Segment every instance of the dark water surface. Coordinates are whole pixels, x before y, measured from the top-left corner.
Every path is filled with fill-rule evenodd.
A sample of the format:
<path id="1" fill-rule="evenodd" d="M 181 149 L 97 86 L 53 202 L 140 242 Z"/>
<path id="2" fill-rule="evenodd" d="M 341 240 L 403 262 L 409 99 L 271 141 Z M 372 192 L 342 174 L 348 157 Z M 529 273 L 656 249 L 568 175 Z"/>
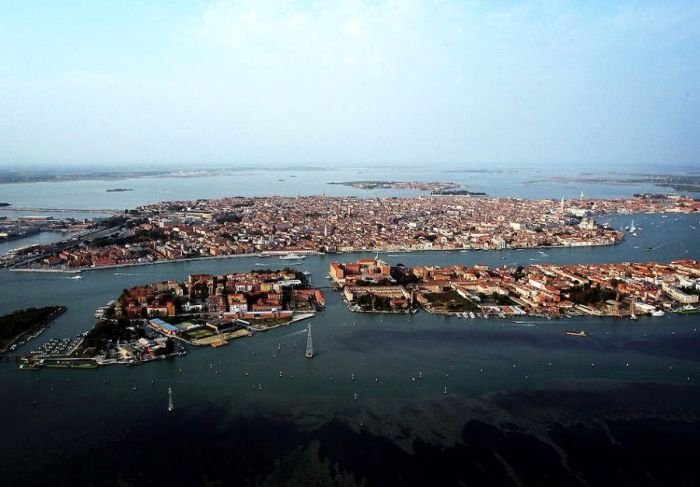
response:
<path id="1" fill-rule="evenodd" d="M 585 318 L 556 321 L 528 319 L 528 326 L 505 320 L 467 320 L 418 314 L 411 316 L 380 316 L 349 313 L 338 294 L 326 289 L 328 307 L 313 320 L 316 357 L 304 359 L 304 324 L 292 325 L 233 342 L 228 347 L 192 349 L 186 357 L 142 366 L 75 370 L 19 371 L 15 362 L 0 362 L 0 485 L 456 485 L 697 485 L 700 477 L 693 460 L 700 454 L 700 316 L 644 317 L 637 321 Z M 254 269 L 257 261 L 281 268 L 286 262 L 252 257 L 176 263 L 88 272 L 78 281 L 61 276 L 0 271 L 0 314 L 31 305 L 64 304 L 69 309 L 34 345 L 52 336 L 72 336 L 93 326 L 95 308 L 118 296 L 123 288 L 200 272 L 221 273 Z M 700 257 L 696 216 L 634 215 L 641 235 L 614 247 L 546 250 L 546 257 L 536 251 L 392 254 L 383 257 L 393 264 L 511 264 L 637 261 Z M 331 260 L 354 260 L 362 254 L 309 257 L 297 268 L 310 271 L 316 285 L 327 286 L 326 273 Z M 176 411 L 167 413 L 167 387 L 173 387 Z M 586 329 L 588 338 L 565 336 L 568 329 Z M 617 228 L 627 224 L 630 217 L 609 218 Z"/>

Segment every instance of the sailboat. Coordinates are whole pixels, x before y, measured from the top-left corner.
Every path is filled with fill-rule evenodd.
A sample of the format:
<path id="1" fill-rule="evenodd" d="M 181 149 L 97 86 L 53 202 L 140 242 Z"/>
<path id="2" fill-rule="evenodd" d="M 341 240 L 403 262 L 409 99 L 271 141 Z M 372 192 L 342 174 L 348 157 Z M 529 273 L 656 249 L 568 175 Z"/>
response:
<path id="1" fill-rule="evenodd" d="M 632 220 L 632 221 L 629 228 L 629 233 L 635 236 L 636 236 L 636 231 L 637 229 L 634 223 L 634 220 Z"/>
<path id="2" fill-rule="evenodd" d="M 174 404 L 172 394 L 172 389 L 170 386 L 168 389 L 168 412 L 172 412 L 174 409 Z"/>
<path id="3" fill-rule="evenodd" d="M 631 306 L 630 309 L 630 320 L 634 320 L 635 321 L 639 319 L 635 313 L 636 301 L 634 301 Z"/>
<path id="4" fill-rule="evenodd" d="M 313 358 L 314 353 L 313 348 L 311 329 L 311 324 L 307 324 L 307 341 L 305 355 L 306 358 Z"/>

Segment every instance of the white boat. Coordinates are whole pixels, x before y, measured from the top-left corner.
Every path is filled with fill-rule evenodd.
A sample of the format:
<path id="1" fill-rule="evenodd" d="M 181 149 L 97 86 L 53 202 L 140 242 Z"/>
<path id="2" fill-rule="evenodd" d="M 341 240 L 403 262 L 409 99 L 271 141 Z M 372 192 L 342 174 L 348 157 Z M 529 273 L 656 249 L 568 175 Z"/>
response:
<path id="1" fill-rule="evenodd" d="M 306 258 L 304 257 L 306 256 L 293 253 L 289 253 L 287 254 L 279 257 L 280 260 L 302 260 Z"/>
<path id="2" fill-rule="evenodd" d="M 172 389 L 170 386 L 168 389 L 168 412 L 171 412 L 175 410 L 172 393 Z"/>
<path id="3" fill-rule="evenodd" d="M 660 317 L 665 315 L 665 312 L 662 310 L 654 310 L 651 314 L 651 316 L 656 317 Z"/>
<path id="4" fill-rule="evenodd" d="M 629 227 L 629 231 L 631 234 L 635 234 L 636 230 L 635 224 L 633 219 Z"/>
<path id="5" fill-rule="evenodd" d="M 637 304 L 635 300 L 630 307 L 630 320 L 634 320 L 634 321 L 638 320 L 638 318 L 635 312 L 636 304 Z"/>

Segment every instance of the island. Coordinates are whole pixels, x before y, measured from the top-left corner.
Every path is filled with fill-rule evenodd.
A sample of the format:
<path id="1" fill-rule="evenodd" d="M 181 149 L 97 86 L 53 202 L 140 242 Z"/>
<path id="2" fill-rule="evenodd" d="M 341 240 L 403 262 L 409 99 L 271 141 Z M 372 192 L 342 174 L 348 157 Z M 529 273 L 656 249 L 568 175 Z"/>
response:
<path id="1" fill-rule="evenodd" d="M 399 181 L 373 181 L 368 181 L 330 182 L 327 184 L 348 186 L 354 188 L 367 190 L 382 189 L 414 190 L 421 191 L 436 191 L 461 188 L 462 185 L 455 183 L 447 182 Z"/>
<path id="2" fill-rule="evenodd" d="M 107 189 L 106 192 L 127 192 L 134 191 L 133 188 L 110 188 L 112 189 Z"/>
<path id="3" fill-rule="evenodd" d="M 630 224 L 627 230 L 613 228 L 596 220 L 603 215 L 641 213 L 697 213 L 700 209 L 700 203 L 692 198 L 677 196 L 659 198 L 647 197 L 620 199 L 535 200 L 447 195 L 437 197 L 425 195 L 405 198 L 393 197 L 373 198 L 313 196 L 295 197 L 242 197 L 189 201 L 168 201 L 141 206 L 102 222 L 100 228 L 69 241 L 33 248 L 31 255 L 23 254 L 4 262 L 14 271 L 72 272 L 140 265 L 188 259 L 217 259 L 238 256 L 266 256 L 305 255 L 367 251 L 391 252 L 489 250 L 617 245 L 628 235 L 635 237 L 640 230 Z"/>
<path id="4" fill-rule="evenodd" d="M 50 322 L 67 310 L 62 306 L 46 306 L 48 307 L 23 309 L 0 317 L 0 353 L 9 352 L 13 352 L 19 347 L 42 333 Z"/>
<path id="5" fill-rule="evenodd" d="M 439 196 L 441 195 L 464 196 L 484 197 L 489 196 L 484 192 L 474 192 L 464 189 L 458 189 L 454 190 L 446 189 L 437 190 L 431 191 L 431 194 Z"/>
<path id="6" fill-rule="evenodd" d="M 667 311 L 690 315 L 699 311 L 698 304 L 700 296 L 700 262 L 693 260 L 680 260 L 664 263 L 574 264 L 570 265 L 538 264 L 526 267 L 507 266 L 494 268 L 485 265 L 424 266 L 410 268 L 402 265 L 393 266 L 377 258 L 351 263 L 332 262 L 328 273 L 335 286 L 341 290 L 350 310 L 357 312 L 386 313 L 411 313 L 420 309 L 433 314 L 443 314 L 466 318 L 487 317 L 515 317 L 530 316 L 550 318 L 562 318 L 587 315 L 637 319 L 638 315 L 663 316 Z"/>
<path id="7" fill-rule="evenodd" d="M 305 273 L 286 268 L 281 270 L 255 270 L 248 273 L 230 273 L 222 275 L 192 274 L 183 282 L 172 280 L 142 285 L 123 290 L 119 297 L 96 310 L 97 322 L 91 330 L 83 334 L 83 339 L 63 353 L 50 354 L 41 348 L 24 356 L 22 368 L 34 369 L 44 367 L 90 368 L 103 365 L 137 365 L 152 361 L 186 355 L 188 346 L 197 347 L 209 346 L 217 348 L 227 345 L 230 341 L 311 318 L 325 307 L 325 296 L 321 290 L 311 287 Z"/>
<path id="8" fill-rule="evenodd" d="M 668 188 L 676 192 L 693 193 L 700 193 L 700 175 L 692 174 L 636 174 L 623 174 L 613 177 L 606 175 L 605 177 L 584 175 L 580 176 L 554 176 L 543 178 L 547 181 L 552 182 L 570 183 L 628 185 L 635 185 L 642 184 L 651 185 L 662 188 Z M 533 180 L 528 183 L 537 183 L 541 181 Z"/>

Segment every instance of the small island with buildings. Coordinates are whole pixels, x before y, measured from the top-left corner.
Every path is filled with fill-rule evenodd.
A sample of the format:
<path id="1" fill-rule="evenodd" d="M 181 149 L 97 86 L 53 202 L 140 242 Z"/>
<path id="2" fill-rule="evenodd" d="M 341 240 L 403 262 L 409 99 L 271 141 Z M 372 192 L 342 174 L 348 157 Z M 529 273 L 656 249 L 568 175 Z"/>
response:
<path id="1" fill-rule="evenodd" d="M 383 189 L 407 190 L 422 191 L 430 191 L 430 192 L 462 188 L 461 184 L 449 182 L 400 181 L 375 181 L 369 180 L 366 181 L 329 182 L 328 184 L 335 185 L 340 185 L 352 187 L 358 189 L 368 190 Z"/>
<path id="2" fill-rule="evenodd" d="M 700 263 L 693 260 L 680 260 L 664 263 L 574 264 L 570 265 L 538 264 L 526 267 L 514 267 L 506 266 L 494 268 L 483 265 L 466 266 L 456 265 L 447 267 L 433 266 L 406 267 L 402 265 L 392 266 L 378 258 L 367 258 L 354 263 L 330 263 L 329 275 L 335 285 L 341 290 L 350 310 L 358 312 L 391 313 L 411 313 L 421 309 L 429 313 L 450 315 L 466 318 L 531 316 L 549 318 L 560 318 L 589 315 L 636 319 L 638 315 L 661 316 L 669 311 L 688 314 L 700 312 L 697 306 L 700 295 Z"/>
<path id="3" fill-rule="evenodd" d="M 173 280 L 138 286 L 123 290 L 119 297 L 96 310 L 97 323 L 69 353 L 48 354 L 40 349 L 25 355 L 22 368 L 60 367 L 86 368 L 112 364 L 134 365 L 186 354 L 187 346 L 210 346 L 216 348 L 227 345 L 230 341 L 310 318 L 325 307 L 325 297 L 322 290 L 310 287 L 306 274 L 288 268 L 281 270 L 258 270 L 247 273 L 232 273 L 221 275 L 198 274 L 189 276 L 183 283 Z"/>

